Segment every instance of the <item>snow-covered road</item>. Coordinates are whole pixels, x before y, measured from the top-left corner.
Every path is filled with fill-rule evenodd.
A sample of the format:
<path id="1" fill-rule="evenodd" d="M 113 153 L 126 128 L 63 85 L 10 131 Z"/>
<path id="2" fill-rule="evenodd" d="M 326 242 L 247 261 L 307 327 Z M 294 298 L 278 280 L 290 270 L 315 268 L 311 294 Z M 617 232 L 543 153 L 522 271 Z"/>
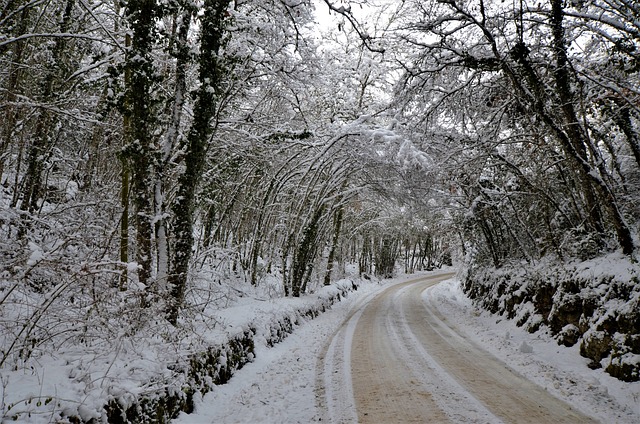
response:
<path id="1" fill-rule="evenodd" d="M 357 322 L 351 346 L 351 378 L 358 420 L 363 423 L 416 422 L 434 421 L 439 422 L 528 422 L 532 423 L 551 422 L 555 423 L 572 422 L 589 423 L 589 419 L 515 372 L 452 328 L 437 310 L 428 294 L 429 288 L 452 275 L 426 278 L 390 287 L 368 302 Z M 349 421 L 340 416 L 330 416 L 330 422 Z"/>
<path id="2" fill-rule="evenodd" d="M 365 422 L 589 422 L 591 416 L 602 422 L 640 423 L 640 384 L 619 382 L 598 371 L 589 370 L 577 353 L 541 336 L 531 335 L 496 317 L 476 310 L 462 294 L 455 279 L 436 284 L 452 275 L 437 274 L 396 281 L 386 285 L 368 284 L 328 312 L 300 327 L 282 343 L 273 348 L 258 347 L 255 362 L 240 370 L 227 385 L 221 386 L 197 402 L 195 414 L 182 414 L 175 423 L 287 423 L 328 422 L 338 423 Z"/>

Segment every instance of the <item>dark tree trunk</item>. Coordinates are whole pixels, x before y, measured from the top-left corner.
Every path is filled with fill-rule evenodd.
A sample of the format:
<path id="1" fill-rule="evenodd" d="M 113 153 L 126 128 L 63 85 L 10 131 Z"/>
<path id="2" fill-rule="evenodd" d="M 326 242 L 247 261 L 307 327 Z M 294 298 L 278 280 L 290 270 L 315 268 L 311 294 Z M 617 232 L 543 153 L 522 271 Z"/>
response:
<path id="1" fill-rule="evenodd" d="M 7 106 L 4 110 L 4 117 L 2 127 L 2 137 L 0 140 L 0 184 L 4 171 L 4 164 L 11 141 L 14 136 L 14 132 L 18 118 L 18 111 L 16 106 L 12 105 L 17 99 L 16 94 L 19 90 L 22 73 L 22 68 L 21 64 L 25 48 L 26 41 L 22 40 L 14 43 L 13 50 L 12 64 L 9 70 L 9 75 L 6 86 L 3 87 L 6 94 L 6 102 Z M 20 15 L 20 20 L 17 24 L 15 33 L 16 37 L 22 35 L 26 32 L 29 19 L 30 8 L 25 8 Z M 8 3 L 3 13 L 11 7 Z M 4 50 L 0 50 L 0 55 L 5 53 Z M 9 48 L 5 46 L 3 49 Z"/>
<path id="2" fill-rule="evenodd" d="M 27 154 L 27 169 L 25 175 L 25 180 L 22 192 L 22 198 L 21 209 L 26 211 L 33 212 L 38 208 L 38 202 L 43 196 L 43 184 L 42 177 L 46 160 L 53 146 L 53 138 L 51 128 L 55 127 L 55 119 L 50 111 L 45 108 L 40 108 L 32 143 Z M 57 37 L 52 52 L 53 63 L 57 65 L 50 68 L 44 79 L 40 97 L 40 101 L 44 104 L 54 101 L 57 94 L 56 85 L 64 77 L 65 69 L 62 65 L 67 41 L 62 37 Z M 63 33 L 68 32 L 72 19 L 72 14 L 75 2 L 74 0 L 68 0 L 65 7 L 59 29 Z"/>
<path id="3" fill-rule="evenodd" d="M 603 178 L 589 162 L 586 147 L 588 142 L 586 133 L 580 124 L 574 106 L 575 100 L 570 83 L 569 64 L 565 42 L 563 21 L 564 15 L 562 0 L 551 0 L 552 11 L 551 18 L 554 52 L 556 62 L 554 72 L 556 88 L 561 104 L 564 121 L 564 128 L 557 132 L 566 151 L 577 163 L 577 167 L 584 182 L 584 193 L 592 222 L 600 233 L 604 231 L 602 227 L 602 219 L 600 215 L 600 207 L 592 187 L 594 187 L 608 211 L 617 235 L 618 242 L 626 255 L 631 255 L 635 249 L 631 233 L 624 219 L 612 190 Z"/>
<path id="4" fill-rule="evenodd" d="M 155 17 L 155 0 L 131 0 L 128 4 L 127 17 L 132 26 L 131 47 L 128 51 L 125 72 L 125 78 L 129 84 L 126 88 L 124 119 L 125 137 L 123 183 L 123 201 L 128 166 L 130 171 L 130 183 L 131 195 L 135 209 L 136 243 L 136 260 L 138 264 L 138 281 L 147 286 L 151 283 L 152 269 L 151 241 L 153 236 L 152 213 L 152 166 L 153 162 L 152 137 L 153 124 L 151 87 L 154 72 L 151 55 L 154 41 L 153 32 Z M 143 307 L 147 301 L 143 299 Z"/>
<path id="5" fill-rule="evenodd" d="M 196 191 L 206 161 L 209 139 L 213 130 L 211 121 L 215 114 L 220 93 L 223 75 L 222 62 L 218 56 L 225 40 L 225 26 L 230 0 L 205 0 L 204 13 L 201 18 L 201 39 L 199 63 L 199 78 L 201 85 L 197 91 L 193 114 L 193 123 L 186 139 L 184 162 L 185 170 L 179 177 L 176 198 L 172 208 L 174 239 L 169 277 L 169 285 L 171 289 L 171 299 L 167 313 L 167 320 L 176 325 L 179 311 L 183 304 L 193 244 L 193 231 Z"/>
<path id="6" fill-rule="evenodd" d="M 170 244 L 168 240 L 168 226 L 165 218 L 167 206 L 165 200 L 165 181 L 167 177 L 166 170 L 170 168 L 171 156 L 179 136 L 184 106 L 187 95 L 187 73 L 190 60 L 190 47 L 188 41 L 188 36 L 191 26 L 191 10 L 185 10 L 174 16 L 174 31 L 170 43 L 169 49 L 176 59 L 175 72 L 175 85 L 173 98 L 167 104 L 166 109 L 171 119 L 160 149 L 159 159 L 155 165 L 154 175 L 155 179 L 153 196 L 155 215 L 155 229 L 157 257 L 157 274 L 156 278 L 158 286 L 165 290 L 168 282 L 170 250 Z"/>
<path id="7" fill-rule="evenodd" d="M 334 231 L 331 245 L 328 257 L 327 267 L 324 279 L 324 285 L 329 285 L 331 282 L 331 275 L 334 268 L 335 254 L 338 247 L 343 219 L 344 211 L 344 206 L 341 204 L 335 216 L 334 221 Z"/>
<path id="8" fill-rule="evenodd" d="M 305 227 L 302 234 L 302 239 L 296 249 L 295 252 L 291 269 L 291 278 L 292 296 L 298 297 L 305 292 L 307 283 L 313 268 L 313 261 L 317 252 L 318 242 L 318 231 L 323 211 L 323 207 L 317 209 Z"/>
<path id="9" fill-rule="evenodd" d="M 398 240 L 384 236 L 376 241 L 375 264 L 375 274 L 383 278 L 392 278 L 398 254 Z"/>
<path id="10" fill-rule="evenodd" d="M 620 128 L 625 135 L 628 144 L 632 152 L 637 165 L 640 169 L 640 139 L 633 127 L 631 112 L 631 106 L 621 99 L 615 99 L 614 102 L 616 107 L 614 111 L 613 108 L 607 108 L 607 114 L 612 117 L 617 126 Z"/>

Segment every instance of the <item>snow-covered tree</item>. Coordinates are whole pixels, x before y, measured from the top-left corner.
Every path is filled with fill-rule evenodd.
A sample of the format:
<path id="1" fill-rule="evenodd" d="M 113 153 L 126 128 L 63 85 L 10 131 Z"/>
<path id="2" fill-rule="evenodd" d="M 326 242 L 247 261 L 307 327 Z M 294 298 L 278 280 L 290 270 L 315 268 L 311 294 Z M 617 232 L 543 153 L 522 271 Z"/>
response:
<path id="1" fill-rule="evenodd" d="M 405 69 L 396 100 L 404 114 L 429 142 L 424 151 L 440 150 L 439 157 L 449 160 L 454 179 L 448 182 L 450 191 L 462 195 L 461 212 L 484 241 L 480 246 L 497 266 L 512 257 L 537 258 L 546 253 L 592 255 L 614 241 L 628 255 L 635 249 L 627 216 L 634 208 L 626 206 L 624 186 L 611 172 L 635 174 L 637 167 L 616 168 L 616 149 L 632 148 L 637 130 L 623 114 L 617 114 L 618 125 L 611 121 L 628 141 L 626 147 L 599 135 L 596 128 L 600 126 L 602 97 L 617 96 L 623 90 L 614 83 L 604 83 L 602 54 L 617 61 L 607 60 L 608 64 L 634 60 L 634 24 L 624 17 L 620 24 L 595 11 L 604 9 L 613 16 L 624 12 L 605 5 L 567 5 L 553 0 L 548 6 L 515 5 L 488 1 L 406 2 L 398 9 L 403 23 L 396 26 L 397 41 L 405 46 L 402 60 Z M 635 79 L 638 75 L 627 66 L 626 74 Z M 616 46 L 623 41 L 627 47 L 623 54 Z M 632 90 L 627 100 L 632 104 Z"/>

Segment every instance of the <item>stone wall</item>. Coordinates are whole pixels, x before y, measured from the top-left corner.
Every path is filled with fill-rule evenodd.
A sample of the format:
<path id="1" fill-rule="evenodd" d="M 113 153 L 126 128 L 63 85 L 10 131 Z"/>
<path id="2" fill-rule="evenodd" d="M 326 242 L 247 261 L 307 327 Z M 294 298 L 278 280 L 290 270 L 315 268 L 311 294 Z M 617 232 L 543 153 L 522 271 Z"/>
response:
<path id="1" fill-rule="evenodd" d="M 591 360 L 590 367 L 595 368 L 604 367 L 606 372 L 623 381 L 640 381 L 640 267 L 635 263 L 619 258 L 615 260 L 603 258 L 595 261 L 570 264 L 558 264 L 520 265 L 496 269 L 470 270 L 463 281 L 465 293 L 479 306 L 492 312 L 515 320 L 518 326 L 523 326 L 530 332 L 547 330 L 557 339 L 558 343 L 569 347 L 579 343 L 581 355 Z"/>
<path id="2" fill-rule="evenodd" d="M 194 394 L 199 391 L 202 396 L 210 391 L 217 385 L 224 384 L 240 369 L 255 358 L 255 348 L 258 337 L 269 346 L 273 346 L 286 338 L 302 321 L 314 318 L 358 288 L 357 283 L 341 281 L 337 289 L 319 296 L 314 300 L 292 312 L 283 312 L 280 316 L 274 317 L 268 325 L 267 334 L 258 335 L 258 325 L 250 324 L 245 331 L 232 337 L 223 345 L 210 347 L 187 358 L 178 359 L 171 367 L 176 382 L 175 386 L 153 389 L 153 381 L 147 382 L 150 388 L 145 395 L 133 400 L 112 399 L 106 404 L 102 414 L 103 420 L 117 424 L 140 423 L 166 423 L 183 412 L 189 413 L 193 411 Z M 93 423 L 97 420 L 84 421 L 78 416 L 65 417 L 72 423 Z"/>

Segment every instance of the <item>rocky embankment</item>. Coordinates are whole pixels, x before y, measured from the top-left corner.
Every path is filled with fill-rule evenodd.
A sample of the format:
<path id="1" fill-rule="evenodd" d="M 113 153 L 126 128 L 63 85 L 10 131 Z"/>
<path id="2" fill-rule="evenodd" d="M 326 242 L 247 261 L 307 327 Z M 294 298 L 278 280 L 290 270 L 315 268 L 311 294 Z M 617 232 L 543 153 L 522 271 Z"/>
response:
<path id="1" fill-rule="evenodd" d="M 613 255 L 589 261 L 565 264 L 551 263 L 512 266 L 496 269 L 469 270 L 464 280 L 464 291 L 480 307 L 515 320 L 518 326 L 523 326 L 531 333 L 547 330 L 557 339 L 558 343 L 569 347 L 579 343 L 581 355 L 591 360 L 590 367 L 595 368 L 603 367 L 607 373 L 623 381 L 640 381 L 640 265 L 620 256 Z"/>
<path id="2" fill-rule="evenodd" d="M 178 358 L 171 369 L 175 378 L 173 384 L 168 387 L 155 387 L 153 380 L 148 382 L 149 389 L 145 395 L 134 398 L 112 398 L 105 406 L 101 419 L 111 423 L 167 423 L 181 412 L 193 412 L 194 395 L 198 392 L 200 396 L 210 391 L 217 385 L 226 383 L 236 371 L 255 358 L 255 347 L 259 342 L 271 346 L 280 342 L 294 331 L 295 327 L 305 320 L 314 318 L 358 288 L 357 283 L 347 280 L 342 280 L 329 289 L 323 291 L 294 311 L 285 311 L 266 320 L 247 323 L 240 332 L 230 335 L 226 343 L 214 346 L 185 358 Z M 98 422 L 94 419 L 85 420 L 80 416 L 75 415 L 66 417 L 71 423 Z"/>

